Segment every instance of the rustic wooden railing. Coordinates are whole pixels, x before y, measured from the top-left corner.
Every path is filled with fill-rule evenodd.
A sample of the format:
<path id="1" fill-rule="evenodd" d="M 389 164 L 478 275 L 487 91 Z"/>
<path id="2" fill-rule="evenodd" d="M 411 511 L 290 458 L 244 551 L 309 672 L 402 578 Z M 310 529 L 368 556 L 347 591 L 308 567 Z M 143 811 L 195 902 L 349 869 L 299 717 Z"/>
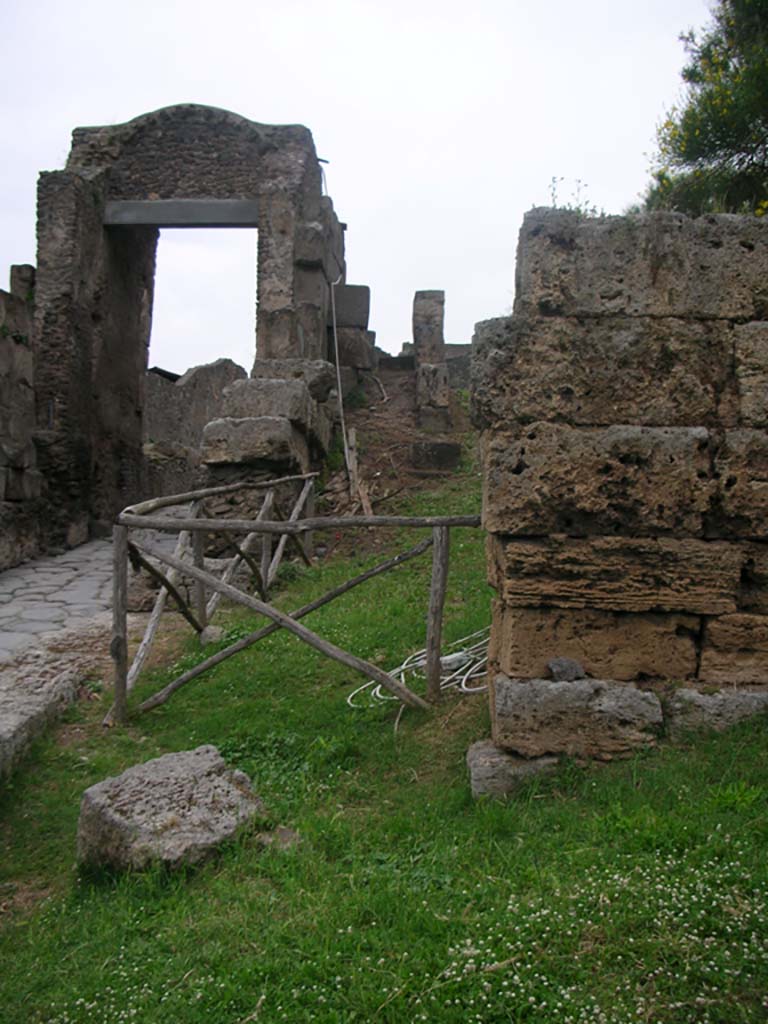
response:
<path id="1" fill-rule="evenodd" d="M 160 705 L 187 682 L 277 630 L 286 629 L 323 654 L 374 679 L 408 705 L 425 709 L 440 699 L 440 657 L 443 613 L 449 556 L 449 528 L 480 526 L 480 516 L 392 516 L 300 517 L 312 499 L 315 473 L 244 484 L 225 485 L 150 500 L 128 507 L 118 517 L 113 532 L 113 624 L 111 650 L 114 666 L 114 702 L 104 724 L 125 723 L 128 711 L 128 697 L 149 654 L 169 595 L 194 630 L 202 637 L 223 596 L 268 618 L 271 622 L 186 671 L 139 705 L 141 713 Z M 366 581 L 424 553 L 431 545 L 434 551 L 427 623 L 426 701 L 377 666 L 325 640 L 301 624 L 298 620 Z M 431 528 L 433 534 L 412 548 L 345 582 L 311 603 L 288 614 L 269 604 L 269 593 L 289 542 L 307 564 L 312 564 L 301 537 L 317 529 L 341 530 L 372 527 Z M 130 667 L 128 663 L 128 564 L 150 573 L 161 584 L 145 633 Z M 205 499 L 246 489 L 263 489 L 266 493 L 255 519 L 215 518 L 206 515 Z M 206 533 L 224 534 L 234 553 L 219 577 L 205 568 L 204 547 Z M 132 529 L 179 533 L 173 555 L 129 534 Z M 283 515 L 275 499 L 276 488 L 287 483 L 303 484 L 289 515 Z M 245 561 L 255 581 L 258 598 L 232 585 L 238 569 Z M 190 503 L 190 515 L 179 518 L 154 514 L 162 509 Z M 184 578 L 193 580 L 192 601 L 186 601 L 178 586 Z M 280 536 L 273 552 L 273 537 Z"/>

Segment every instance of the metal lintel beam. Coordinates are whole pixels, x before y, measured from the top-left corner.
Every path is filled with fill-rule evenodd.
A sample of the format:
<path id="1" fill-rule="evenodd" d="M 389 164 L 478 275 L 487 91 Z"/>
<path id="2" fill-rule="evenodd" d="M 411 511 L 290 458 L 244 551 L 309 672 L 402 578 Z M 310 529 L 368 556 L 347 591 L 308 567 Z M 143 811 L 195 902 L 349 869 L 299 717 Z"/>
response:
<path id="1" fill-rule="evenodd" d="M 111 201 L 106 203 L 104 217 L 105 226 L 115 227 L 119 226 L 128 227 L 148 226 L 161 227 L 241 227 L 258 228 L 258 204 L 256 200 L 186 199 L 171 199 L 173 200 Z"/>

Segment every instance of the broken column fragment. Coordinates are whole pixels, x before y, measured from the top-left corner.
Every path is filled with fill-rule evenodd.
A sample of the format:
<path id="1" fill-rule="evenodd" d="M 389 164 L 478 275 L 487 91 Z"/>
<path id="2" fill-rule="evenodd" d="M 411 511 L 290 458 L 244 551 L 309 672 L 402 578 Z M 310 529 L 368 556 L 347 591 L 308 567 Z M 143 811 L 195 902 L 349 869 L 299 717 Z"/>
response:
<path id="1" fill-rule="evenodd" d="M 452 425 L 450 409 L 450 391 L 444 341 L 444 318 L 445 292 L 438 290 L 416 291 L 414 296 L 412 324 L 413 334 L 413 347 L 416 370 L 416 399 L 419 424 L 423 429 L 438 432 L 450 430 Z"/>

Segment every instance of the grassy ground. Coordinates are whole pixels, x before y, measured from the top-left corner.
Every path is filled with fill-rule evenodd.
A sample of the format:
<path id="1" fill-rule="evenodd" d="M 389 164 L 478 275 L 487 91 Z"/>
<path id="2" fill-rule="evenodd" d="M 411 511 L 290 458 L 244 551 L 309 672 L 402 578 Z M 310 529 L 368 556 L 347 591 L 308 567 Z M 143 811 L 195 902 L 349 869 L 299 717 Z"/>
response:
<path id="1" fill-rule="evenodd" d="M 489 732 L 484 697 L 449 701 L 432 717 L 408 710 L 395 734 L 392 706 L 351 710 L 343 699 L 360 680 L 286 636 L 277 634 L 182 691 L 166 706 L 106 735 L 97 724 L 104 704 L 80 704 L 57 734 L 39 743 L 0 797 L 0 964 L 0 1020 L 11 1022 L 307 1022 L 639 1022 L 735 1024 L 766 1019 L 768 986 L 766 841 L 768 837 L 768 726 L 761 720 L 718 736 L 642 754 L 620 764 L 582 768 L 570 763 L 508 801 L 471 801 L 464 766 L 466 747 Z M 247 833 L 198 870 L 170 876 L 160 871 L 116 878 L 82 877 L 73 864 L 79 796 L 86 786 L 139 760 L 206 742 L 216 743 L 231 763 L 249 772 L 269 808 L 270 821 L 297 828 L 303 841 L 291 850 L 263 849 Z M 348 595 L 306 621 L 322 635 L 388 667 L 422 644 L 429 572 L 429 556 Z M 490 593 L 485 585 L 481 531 L 454 531 L 447 632 L 452 640 L 488 622 Z M 295 607 L 378 559 L 362 551 L 351 560 L 298 571 L 279 598 L 284 608 Z M 476 511 L 476 479 L 470 471 L 431 496 L 421 496 L 411 511 Z M 198 656 L 191 648 L 141 688 L 144 696 Z M 231 613 L 230 637 L 249 629 L 248 620 Z M 416 540 L 400 535 L 401 549 Z"/>

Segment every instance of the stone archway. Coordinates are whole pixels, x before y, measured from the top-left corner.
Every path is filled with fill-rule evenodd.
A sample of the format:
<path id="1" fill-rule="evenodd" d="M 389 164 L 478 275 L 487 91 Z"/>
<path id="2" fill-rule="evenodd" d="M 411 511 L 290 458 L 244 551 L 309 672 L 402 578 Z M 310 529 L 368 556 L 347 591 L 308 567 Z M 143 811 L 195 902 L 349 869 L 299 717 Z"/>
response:
<path id="1" fill-rule="evenodd" d="M 325 357 L 329 283 L 345 277 L 343 230 L 329 198 L 322 195 L 320 167 L 310 132 L 302 126 L 265 126 L 220 109 L 187 104 L 158 110 L 120 125 L 75 129 L 66 169 L 40 174 L 38 197 L 38 265 L 35 304 L 37 439 L 41 467 L 51 492 L 61 497 L 51 514 L 70 544 L 86 538 L 90 522 L 109 522 L 117 510 L 141 491 L 143 385 L 151 323 L 157 232 L 163 226 L 258 226 L 257 352 L 260 359 Z"/>

